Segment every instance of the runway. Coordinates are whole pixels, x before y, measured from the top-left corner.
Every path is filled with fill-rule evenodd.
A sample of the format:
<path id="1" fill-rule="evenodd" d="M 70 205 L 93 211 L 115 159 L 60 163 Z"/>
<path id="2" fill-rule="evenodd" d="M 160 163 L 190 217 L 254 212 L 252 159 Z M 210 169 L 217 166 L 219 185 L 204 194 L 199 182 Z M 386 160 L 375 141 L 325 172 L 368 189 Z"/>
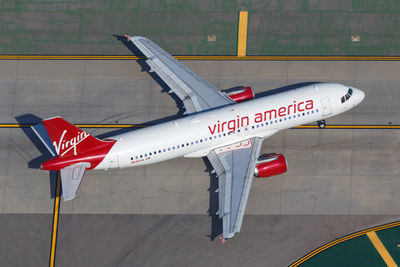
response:
<path id="1" fill-rule="evenodd" d="M 283 152 L 288 160 L 289 169 L 286 174 L 268 179 L 256 179 L 253 183 L 241 233 L 224 245 L 210 240 L 211 219 L 208 215 L 210 178 L 202 159 L 177 159 L 149 166 L 120 170 L 86 172 L 76 200 L 61 203 L 61 211 L 56 263 L 60 266 L 96 265 L 101 266 L 137 266 L 204 264 L 215 266 L 223 263 L 277 266 L 287 265 L 314 248 L 342 235 L 367 227 L 399 219 L 400 183 L 399 178 L 399 129 L 289 129 L 264 141 L 262 153 Z M 137 61 L 117 60 L 1 60 L 0 65 L 0 123 L 32 124 L 44 118 L 60 115 L 71 123 L 86 124 L 150 124 L 174 118 L 179 113 L 175 102 L 147 72 L 142 71 Z M 367 94 L 364 102 L 351 111 L 327 120 L 328 125 L 400 125 L 399 110 L 400 61 L 183 61 L 191 68 L 221 89 L 242 85 L 252 86 L 257 93 L 293 84 L 308 82 L 338 82 L 362 89 Z M 0 128 L 0 156 L 1 220 L 7 246 L 2 250 L 0 262 L 36 266 L 48 263 L 53 205 L 54 183 L 48 173 L 34 168 L 39 166 L 43 149 L 27 128 Z M 113 129 L 101 128 L 86 128 L 89 133 L 102 136 Z M 31 256 L 32 262 L 17 257 L 15 251 L 24 252 Z"/>

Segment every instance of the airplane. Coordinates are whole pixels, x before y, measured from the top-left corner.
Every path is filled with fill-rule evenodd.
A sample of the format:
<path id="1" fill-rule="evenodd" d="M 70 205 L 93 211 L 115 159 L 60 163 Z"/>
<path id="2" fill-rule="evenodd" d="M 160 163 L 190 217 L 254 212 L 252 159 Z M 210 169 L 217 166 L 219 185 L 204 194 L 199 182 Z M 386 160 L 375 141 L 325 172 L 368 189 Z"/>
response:
<path id="1" fill-rule="evenodd" d="M 60 171 L 64 202 L 74 198 L 86 170 L 105 170 L 113 168 L 123 168 L 147 165 L 179 157 L 196 158 L 207 157 L 218 180 L 219 209 L 217 213 L 222 222 L 222 237 L 223 243 L 240 231 L 252 182 L 254 176 L 261 178 L 282 174 L 288 170 L 285 156 L 279 152 L 260 156 L 260 152 L 263 140 L 282 130 L 308 123 L 317 122 L 322 129 L 326 124 L 325 119 L 342 113 L 356 106 L 365 98 L 364 91 L 353 87 L 335 83 L 317 83 L 256 98 L 251 87 L 242 87 L 226 92 L 221 91 L 177 60 L 153 42 L 142 36 L 126 36 L 145 56 L 151 72 L 155 72 L 168 86 L 172 92 L 181 100 L 186 111 L 186 116 L 152 126 L 120 134 L 100 140 L 83 131 L 59 117 L 45 119 L 39 124 L 31 127 L 54 157 L 42 163 L 41 170 Z"/>

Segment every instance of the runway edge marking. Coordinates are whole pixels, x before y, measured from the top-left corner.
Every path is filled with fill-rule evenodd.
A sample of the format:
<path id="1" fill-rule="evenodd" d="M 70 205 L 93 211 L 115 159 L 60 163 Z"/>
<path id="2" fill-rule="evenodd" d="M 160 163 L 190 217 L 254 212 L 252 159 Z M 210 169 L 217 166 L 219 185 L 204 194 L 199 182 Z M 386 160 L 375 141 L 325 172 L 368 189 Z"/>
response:
<path id="1" fill-rule="evenodd" d="M 289 267 L 296 267 L 303 263 L 312 257 L 329 248 L 333 246 L 346 241 L 366 234 L 369 232 L 374 231 L 378 231 L 400 226 L 400 221 L 395 221 L 397 222 L 394 222 L 366 229 L 350 234 L 334 240 L 312 251 L 289 265 Z"/>

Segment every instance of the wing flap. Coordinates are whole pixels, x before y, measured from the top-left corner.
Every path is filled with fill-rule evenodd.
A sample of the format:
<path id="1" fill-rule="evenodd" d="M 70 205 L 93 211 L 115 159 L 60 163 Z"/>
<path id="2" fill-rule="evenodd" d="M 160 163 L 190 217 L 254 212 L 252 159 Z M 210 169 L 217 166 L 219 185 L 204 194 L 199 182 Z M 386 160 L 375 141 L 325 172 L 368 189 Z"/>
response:
<path id="1" fill-rule="evenodd" d="M 235 233 L 240 231 L 253 178 L 256 161 L 260 152 L 262 144 L 262 140 L 256 137 L 249 139 L 251 146 L 247 146 L 242 149 L 232 150 L 216 154 L 215 150 L 210 152 L 211 153 L 207 156 L 218 176 L 219 194 L 219 215 L 223 222 L 223 238 L 229 238 L 233 237 Z"/>

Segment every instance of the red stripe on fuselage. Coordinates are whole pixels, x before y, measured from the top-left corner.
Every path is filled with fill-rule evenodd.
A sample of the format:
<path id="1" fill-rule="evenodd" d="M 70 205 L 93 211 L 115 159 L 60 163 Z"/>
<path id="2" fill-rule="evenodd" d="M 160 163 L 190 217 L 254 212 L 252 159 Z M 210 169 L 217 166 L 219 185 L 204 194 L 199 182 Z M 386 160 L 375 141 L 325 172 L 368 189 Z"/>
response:
<path id="1" fill-rule="evenodd" d="M 106 141 L 108 142 L 103 141 L 101 145 L 92 150 L 88 152 L 76 155 L 72 155 L 64 157 L 55 157 L 47 161 L 42 164 L 42 169 L 47 170 L 51 170 L 56 171 L 76 163 L 83 162 L 89 162 L 91 166 L 87 169 L 93 169 L 101 163 L 116 142 L 116 140 L 112 141 Z"/>

